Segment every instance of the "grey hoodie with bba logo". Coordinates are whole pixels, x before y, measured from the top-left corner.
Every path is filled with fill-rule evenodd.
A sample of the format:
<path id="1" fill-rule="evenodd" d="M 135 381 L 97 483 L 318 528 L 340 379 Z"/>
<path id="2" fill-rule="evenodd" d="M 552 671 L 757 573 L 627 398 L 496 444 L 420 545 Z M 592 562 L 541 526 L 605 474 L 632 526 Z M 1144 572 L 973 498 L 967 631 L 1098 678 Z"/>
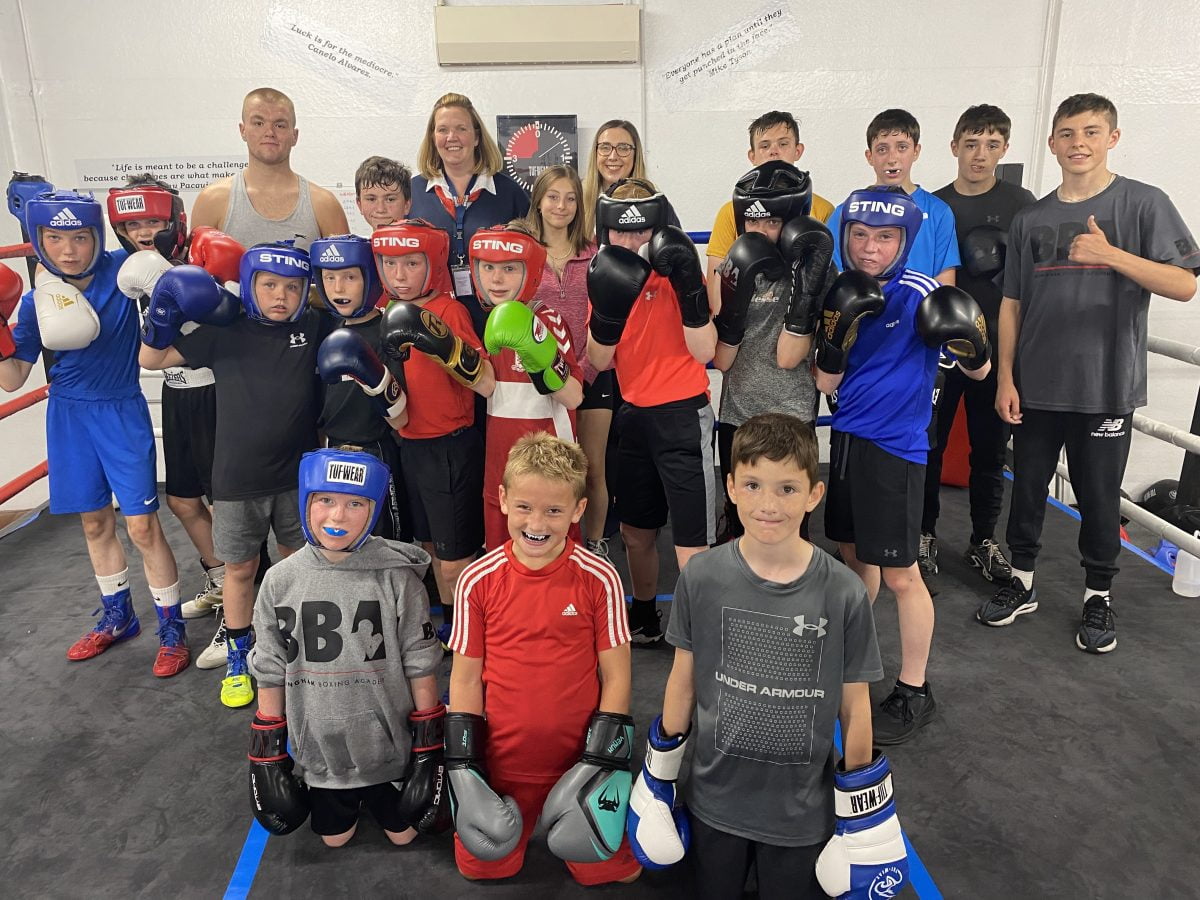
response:
<path id="1" fill-rule="evenodd" d="M 443 654 L 430 620 L 428 596 L 421 580 L 431 558 L 420 547 L 373 537 L 339 563 L 332 564 L 310 544 L 268 569 L 252 614 L 257 643 L 249 655 L 250 670 L 262 687 L 282 687 L 296 772 L 312 787 L 335 789 L 360 787 L 402 779 L 408 766 L 411 744 L 407 719 L 414 706 L 408 679 L 434 674 Z"/>

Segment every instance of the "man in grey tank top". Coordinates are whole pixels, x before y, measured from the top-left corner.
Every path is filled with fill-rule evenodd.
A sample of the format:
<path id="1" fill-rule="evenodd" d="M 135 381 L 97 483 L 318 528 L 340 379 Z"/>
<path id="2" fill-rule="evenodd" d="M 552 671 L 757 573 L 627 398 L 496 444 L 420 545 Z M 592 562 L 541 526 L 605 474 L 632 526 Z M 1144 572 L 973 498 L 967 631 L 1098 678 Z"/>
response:
<path id="1" fill-rule="evenodd" d="M 290 154 L 298 139 L 293 102 L 284 93 L 268 88 L 260 88 L 248 93 L 243 103 L 239 131 L 247 146 L 249 157 L 247 168 L 232 176 L 218 180 L 204 188 L 197 198 L 192 213 L 193 226 L 209 225 L 219 229 L 248 247 L 257 243 L 295 239 L 297 246 L 306 250 L 314 239 L 347 233 L 348 226 L 344 211 L 335 196 L 326 189 L 310 183 L 290 168 Z"/>

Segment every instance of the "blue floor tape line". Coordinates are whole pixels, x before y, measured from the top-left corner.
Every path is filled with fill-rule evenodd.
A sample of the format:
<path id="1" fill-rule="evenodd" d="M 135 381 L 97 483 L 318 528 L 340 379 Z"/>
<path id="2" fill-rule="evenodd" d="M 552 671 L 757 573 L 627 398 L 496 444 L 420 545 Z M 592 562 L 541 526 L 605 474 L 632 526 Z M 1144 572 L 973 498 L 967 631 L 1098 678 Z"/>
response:
<path id="1" fill-rule="evenodd" d="M 224 895 L 224 900 L 245 900 L 248 896 L 264 852 L 267 841 L 270 835 L 257 821 L 252 821 L 239 858 Z"/>

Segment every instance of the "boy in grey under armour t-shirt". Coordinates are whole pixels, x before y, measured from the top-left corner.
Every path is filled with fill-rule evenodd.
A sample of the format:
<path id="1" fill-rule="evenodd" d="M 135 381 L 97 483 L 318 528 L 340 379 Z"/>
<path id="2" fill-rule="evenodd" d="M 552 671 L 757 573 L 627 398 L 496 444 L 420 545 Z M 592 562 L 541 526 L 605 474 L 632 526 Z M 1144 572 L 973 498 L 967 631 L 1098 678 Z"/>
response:
<path id="1" fill-rule="evenodd" d="M 691 817 L 691 852 L 699 897 L 741 896 L 750 859 L 756 859 L 760 897 L 821 897 L 831 871 L 840 869 L 829 851 L 855 828 L 846 827 L 842 779 L 887 763 L 883 757 L 873 757 L 869 683 L 883 677 L 871 608 L 864 585 L 853 572 L 798 535 L 801 519 L 819 503 L 825 488 L 817 479 L 817 442 L 812 427 L 792 416 L 774 413 L 749 418 L 734 437 L 729 487 L 746 534 L 693 558 L 679 576 L 666 637 L 677 651 L 666 689 L 662 716 L 651 726 L 649 758 L 631 798 L 630 833 L 636 854 L 659 866 L 674 860 L 662 850 L 673 843 L 649 797 L 669 806 L 662 787 L 675 790 L 660 766 L 679 759 L 687 742 L 695 746 L 691 772 L 681 790 Z M 878 841 L 881 852 L 872 858 L 886 878 L 903 878 L 904 852 L 894 814 L 875 808 L 875 825 L 894 828 L 896 843 Z M 841 717 L 845 758 L 836 766 L 838 834 L 822 853 L 835 825 L 834 721 Z M 890 804 L 890 775 L 875 797 Z M 868 885 L 878 874 L 869 863 L 861 873 Z M 681 828 L 674 858 L 688 848 Z"/>

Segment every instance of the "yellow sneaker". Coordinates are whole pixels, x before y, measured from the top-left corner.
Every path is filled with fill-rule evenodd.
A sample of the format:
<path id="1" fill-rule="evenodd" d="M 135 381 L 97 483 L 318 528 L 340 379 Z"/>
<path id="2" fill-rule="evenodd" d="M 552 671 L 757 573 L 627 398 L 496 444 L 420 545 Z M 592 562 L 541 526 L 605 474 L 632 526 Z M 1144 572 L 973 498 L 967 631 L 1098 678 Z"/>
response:
<path id="1" fill-rule="evenodd" d="M 248 669 L 247 655 L 252 643 L 251 634 L 239 638 L 229 639 L 227 647 L 227 656 L 226 677 L 222 680 L 221 701 L 226 707 L 239 708 L 250 704 L 254 698 L 254 688 L 252 679 Z"/>

